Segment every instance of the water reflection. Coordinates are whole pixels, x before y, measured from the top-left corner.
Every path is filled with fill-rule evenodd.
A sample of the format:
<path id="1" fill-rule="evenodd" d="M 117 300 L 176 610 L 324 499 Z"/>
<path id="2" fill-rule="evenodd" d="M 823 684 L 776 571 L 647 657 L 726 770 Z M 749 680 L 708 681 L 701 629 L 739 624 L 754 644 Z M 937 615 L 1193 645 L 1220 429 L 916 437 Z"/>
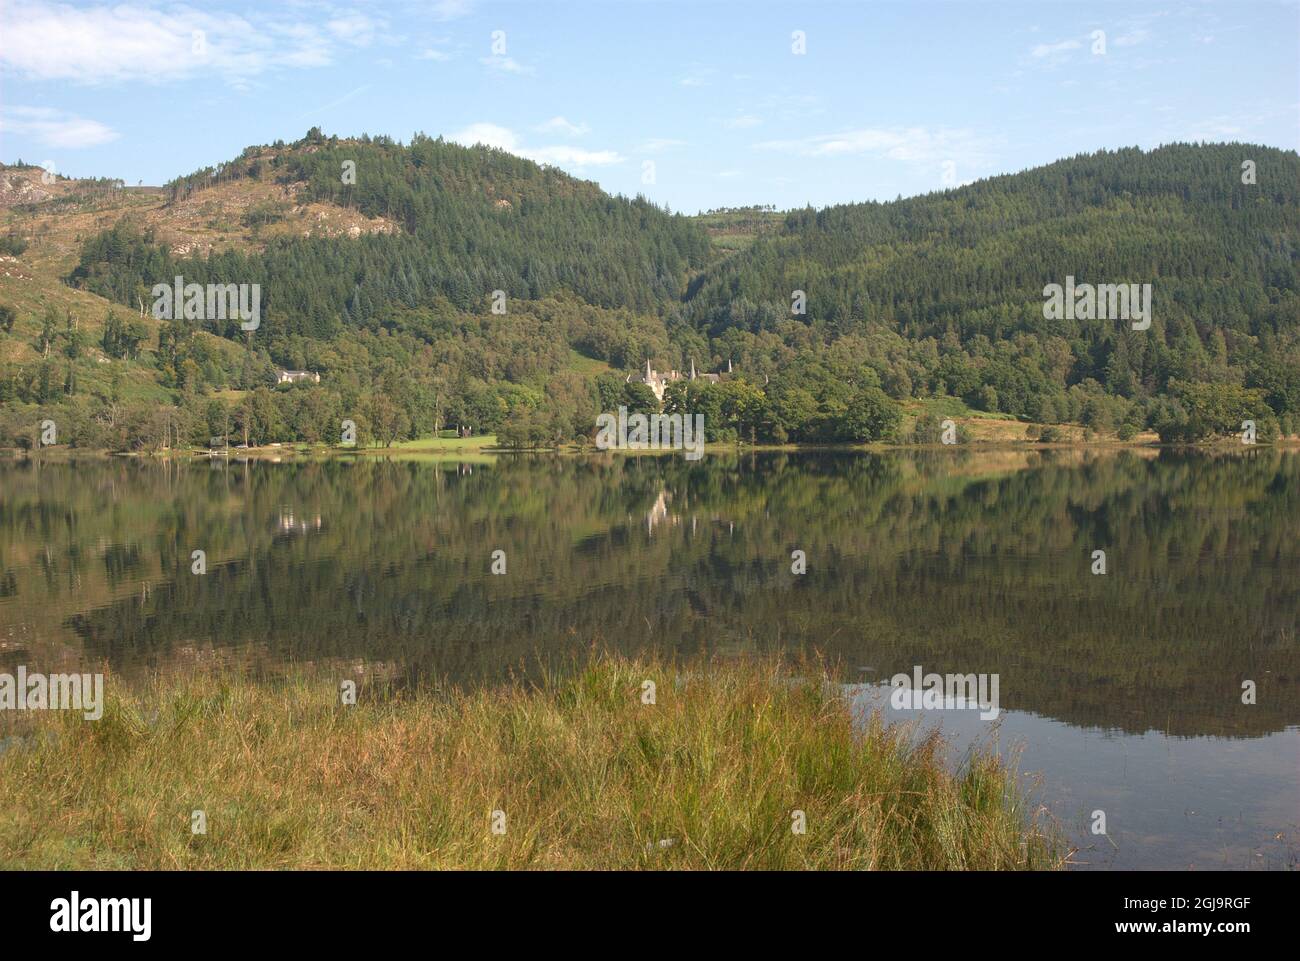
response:
<path id="1" fill-rule="evenodd" d="M 1137 745 L 1203 735 L 1205 747 L 1177 747 L 1183 769 L 1213 772 L 1242 738 L 1262 738 L 1296 768 L 1300 664 L 1300 455 L 1259 449 L 1231 455 L 1167 452 L 710 455 L 698 463 L 670 457 L 506 457 L 463 463 L 380 461 L 149 463 L 126 461 L 0 462 L 0 669 L 22 663 L 42 671 L 102 664 L 124 683 L 147 672 L 202 666 L 271 673 L 290 663 L 333 663 L 407 684 L 483 681 L 582 656 L 594 644 L 631 652 L 654 648 L 684 655 L 815 648 L 843 662 L 869 685 L 924 664 L 926 671 L 1000 674 L 1001 705 L 1039 746 L 1075 732 L 1083 744 L 1123 742 L 1144 772 L 1158 769 Z M 1294 810 L 1297 796 L 1293 776 L 1274 785 Z M 206 551 L 207 574 L 190 574 L 191 551 Z M 506 551 L 508 575 L 490 574 L 491 554 Z M 1106 550 L 1107 574 L 1091 574 L 1094 550 Z M 807 574 L 790 572 L 794 550 L 806 552 Z M 1241 704 L 1241 685 L 1256 682 L 1257 704 Z"/>
<path id="2" fill-rule="evenodd" d="M 951 759 L 958 760 L 973 744 L 992 745 L 1013 760 L 1027 788 L 1045 803 L 1075 849 L 1069 863 L 1077 869 L 1297 869 L 1300 865 L 1300 769 L 1296 731 L 1245 739 L 1215 737 L 1173 737 L 1158 731 L 1122 736 L 1096 727 L 1077 727 L 1027 712 L 1009 711 L 993 722 L 982 721 L 977 712 L 894 710 L 890 703 L 888 686 L 852 685 L 849 690 L 859 712 L 881 711 L 890 722 L 912 726 L 917 738 L 936 728 L 944 734 Z M 1106 833 L 1100 836 L 1092 831 L 1095 810 L 1106 814 Z"/>

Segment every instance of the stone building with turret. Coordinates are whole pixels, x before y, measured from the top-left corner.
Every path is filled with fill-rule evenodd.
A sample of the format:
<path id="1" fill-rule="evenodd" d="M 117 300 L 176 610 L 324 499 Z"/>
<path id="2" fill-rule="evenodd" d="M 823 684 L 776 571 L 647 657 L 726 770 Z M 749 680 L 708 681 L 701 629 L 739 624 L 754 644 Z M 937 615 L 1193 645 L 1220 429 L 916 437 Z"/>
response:
<path id="1" fill-rule="evenodd" d="M 687 379 L 691 381 L 700 380 L 718 384 L 724 375 L 716 373 L 709 373 L 697 374 L 693 358 L 688 378 L 677 370 L 670 370 L 665 374 L 661 374 L 652 368 L 647 358 L 644 374 L 637 376 L 635 380 L 648 386 L 655 395 L 658 401 L 662 404 L 667 384 Z M 732 365 L 729 359 L 727 370 L 729 376 L 732 372 Z M 633 375 L 629 375 L 625 382 L 633 382 Z"/>

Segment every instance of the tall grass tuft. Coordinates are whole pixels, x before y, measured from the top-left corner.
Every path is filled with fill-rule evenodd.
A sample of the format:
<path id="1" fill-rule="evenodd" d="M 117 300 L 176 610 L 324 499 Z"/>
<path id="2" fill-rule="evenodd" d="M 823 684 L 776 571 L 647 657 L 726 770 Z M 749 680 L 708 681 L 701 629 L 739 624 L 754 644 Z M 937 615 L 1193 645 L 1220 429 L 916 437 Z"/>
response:
<path id="1" fill-rule="evenodd" d="M 1035 819 L 1012 774 L 992 755 L 977 753 L 949 772 L 935 738 L 916 744 L 875 717 L 855 719 L 839 688 L 819 668 L 790 671 L 777 662 L 700 662 L 687 671 L 663 662 L 602 657 L 566 675 L 450 694 L 365 691 L 355 706 L 341 705 L 335 682 L 302 676 L 280 683 L 208 677 L 159 679 L 145 692 L 112 695 L 100 722 L 56 714 L 39 719 L 37 735 L 0 754 L 0 866 L 11 868 L 840 869 L 1037 869 L 1057 866 L 1061 845 Z M 206 812 L 207 834 L 190 832 L 194 810 Z M 656 704 L 641 703 L 644 680 L 656 682 Z M 493 811 L 504 812 L 505 834 L 493 834 Z M 806 834 L 793 831 L 795 811 L 805 812 Z"/>

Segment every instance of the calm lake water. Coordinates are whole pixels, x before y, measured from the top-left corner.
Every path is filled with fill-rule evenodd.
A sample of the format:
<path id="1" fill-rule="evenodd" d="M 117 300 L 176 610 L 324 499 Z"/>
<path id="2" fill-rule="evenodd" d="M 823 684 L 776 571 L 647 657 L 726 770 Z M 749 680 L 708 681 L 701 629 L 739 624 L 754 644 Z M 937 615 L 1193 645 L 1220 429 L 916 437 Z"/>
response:
<path id="1" fill-rule="evenodd" d="M 1018 768 L 1081 847 L 1075 859 L 1092 867 L 1295 868 L 1300 860 L 1300 455 L 1258 449 L 1229 456 L 1167 451 L 709 455 L 694 464 L 677 457 L 478 456 L 473 462 L 335 460 L 300 463 L 0 462 L 0 671 L 105 670 L 111 683 L 131 684 L 153 672 L 223 669 L 268 674 L 309 663 L 395 684 L 483 683 L 579 658 L 593 647 L 734 657 L 779 649 L 818 649 L 846 666 L 856 703 L 951 737 L 954 761 L 974 741 L 1018 754 Z M 987 722 L 970 710 L 893 711 L 884 684 L 917 665 L 932 673 L 998 673 L 1001 717 Z M 1094 810 L 1105 811 L 1108 836 L 1088 832 Z M 207 574 L 191 574 L 191 551 L 206 551 Z M 1242 704 L 1244 680 L 1257 683 L 1257 704 Z M 807 573 L 790 572 L 794 550 L 807 554 Z M 1095 550 L 1106 551 L 1107 573 L 1092 574 Z M 505 576 L 490 573 L 496 550 L 505 551 Z"/>

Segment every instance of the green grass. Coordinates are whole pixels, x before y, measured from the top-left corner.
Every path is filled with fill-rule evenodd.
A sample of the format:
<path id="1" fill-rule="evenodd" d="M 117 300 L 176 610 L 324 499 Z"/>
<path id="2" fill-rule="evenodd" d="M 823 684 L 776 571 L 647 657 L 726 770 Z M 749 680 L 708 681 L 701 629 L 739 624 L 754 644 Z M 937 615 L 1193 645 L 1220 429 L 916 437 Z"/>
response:
<path id="1" fill-rule="evenodd" d="M 806 664 L 793 676 L 775 662 L 701 662 L 685 673 L 656 660 L 601 659 L 567 677 L 490 689 L 385 695 L 363 688 L 355 706 L 339 705 L 337 676 L 301 677 L 278 683 L 206 676 L 162 681 L 139 693 L 125 692 L 110 676 L 104 716 L 95 723 L 64 711 L 40 715 L 36 735 L 0 754 L 0 867 L 12 869 L 298 868 L 827 869 L 1019 869 L 1059 867 L 1061 845 L 1039 830 L 1013 776 L 992 756 L 975 753 L 956 774 L 946 770 L 934 738 L 917 745 L 875 720 L 855 721 L 839 688 Z M 190 833 L 194 810 L 206 812 L 207 834 Z M 641 703 L 644 680 L 656 682 L 656 704 Z M 492 832 L 493 811 L 505 812 L 505 834 Z M 794 811 L 805 812 L 807 833 L 794 833 Z"/>
<path id="2" fill-rule="evenodd" d="M 968 418 L 976 418 L 998 420 L 1015 420 L 1013 415 L 1002 413 L 992 413 L 972 408 L 959 398 L 948 396 L 916 398 L 905 402 L 905 407 L 913 414 L 929 413 L 937 417 Z"/>
<path id="3" fill-rule="evenodd" d="M 703 226 L 708 234 L 712 250 L 718 255 L 727 256 L 750 247 L 758 236 L 778 232 L 788 215 L 784 212 L 749 210 L 739 210 L 697 215 L 694 219 Z"/>
<path id="4" fill-rule="evenodd" d="M 395 442 L 389 447 L 371 448 L 380 451 L 397 451 L 414 452 L 464 450 L 478 450 L 496 445 L 496 436 L 491 434 L 473 436 L 466 438 L 442 436 Z"/>
<path id="5" fill-rule="evenodd" d="M 613 369 L 606 361 L 588 357 L 571 348 L 567 369 L 586 377 L 596 377 L 609 372 Z"/>

